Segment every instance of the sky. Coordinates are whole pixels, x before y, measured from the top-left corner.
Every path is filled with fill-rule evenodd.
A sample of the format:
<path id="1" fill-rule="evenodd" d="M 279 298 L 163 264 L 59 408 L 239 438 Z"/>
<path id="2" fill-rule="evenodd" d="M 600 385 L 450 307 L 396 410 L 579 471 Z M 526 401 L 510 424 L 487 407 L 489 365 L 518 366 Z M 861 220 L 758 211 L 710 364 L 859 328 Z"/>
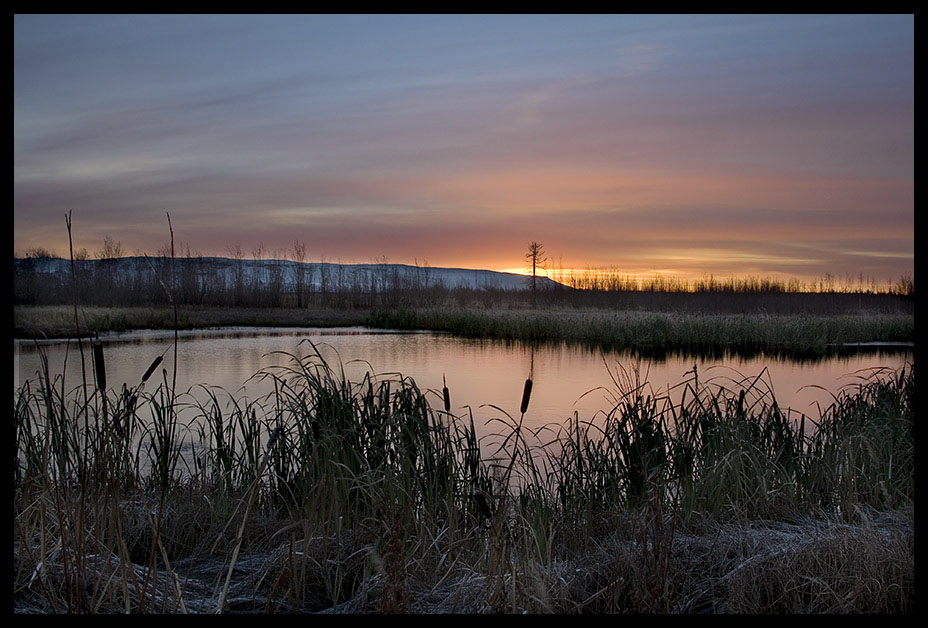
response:
<path id="1" fill-rule="evenodd" d="M 823 276 L 914 277 L 914 15 L 635 15 L 14 15 L 14 256 L 38 246 L 68 257 L 65 213 L 72 212 L 74 247 L 96 254 L 108 236 L 128 254 L 154 254 L 169 241 L 168 213 L 178 250 L 204 255 L 225 255 L 238 246 L 247 256 L 291 256 L 295 240 L 306 244 L 306 261 L 426 263 L 432 266 L 520 271 L 529 241 L 542 242 L 551 268 L 615 267 L 626 273 L 686 278 L 760 275 L 808 280 Z"/>

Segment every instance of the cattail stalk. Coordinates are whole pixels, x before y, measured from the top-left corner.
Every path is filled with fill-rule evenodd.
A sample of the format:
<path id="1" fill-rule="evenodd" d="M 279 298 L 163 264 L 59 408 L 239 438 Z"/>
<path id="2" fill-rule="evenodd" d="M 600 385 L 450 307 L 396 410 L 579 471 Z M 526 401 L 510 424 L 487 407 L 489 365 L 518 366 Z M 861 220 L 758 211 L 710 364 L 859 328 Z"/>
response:
<path id="1" fill-rule="evenodd" d="M 126 418 L 134 412 L 140 392 L 144 389 L 145 384 L 163 360 L 163 356 L 160 355 L 155 358 L 142 377 L 140 385 L 133 390 L 127 401 L 125 409 Z M 121 427 L 118 414 L 114 419 L 117 429 L 119 431 Z"/>

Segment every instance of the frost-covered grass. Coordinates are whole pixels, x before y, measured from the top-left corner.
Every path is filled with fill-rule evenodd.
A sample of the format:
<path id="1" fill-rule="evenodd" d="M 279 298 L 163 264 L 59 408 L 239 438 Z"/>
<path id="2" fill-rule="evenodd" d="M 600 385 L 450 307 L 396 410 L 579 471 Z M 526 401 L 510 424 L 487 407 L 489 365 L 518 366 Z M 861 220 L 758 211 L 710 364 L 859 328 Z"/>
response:
<path id="1" fill-rule="evenodd" d="M 189 401 L 155 360 L 149 379 L 130 389 L 64 389 L 47 375 L 20 388 L 14 397 L 13 534 L 13 596 L 22 609 L 52 612 L 414 611 L 519 612 L 906 612 L 914 609 L 914 367 L 875 373 L 841 392 L 817 420 L 795 424 L 754 380 L 738 387 L 707 386 L 694 371 L 679 402 L 672 403 L 619 366 L 614 373 L 614 405 L 601 418 L 580 417 L 527 438 L 519 418 L 499 409 L 499 452 L 482 456 L 471 417 L 432 407 L 427 392 L 403 375 L 348 381 L 341 368 L 316 353 L 259 374 L 276 385 L 266 399 L 237 399 L 218 390 L 197 406 L 192 424 L 179 424 L 178 409 Z M 105 355 L 94 361 L 98 374 L 105 371 Z"/>

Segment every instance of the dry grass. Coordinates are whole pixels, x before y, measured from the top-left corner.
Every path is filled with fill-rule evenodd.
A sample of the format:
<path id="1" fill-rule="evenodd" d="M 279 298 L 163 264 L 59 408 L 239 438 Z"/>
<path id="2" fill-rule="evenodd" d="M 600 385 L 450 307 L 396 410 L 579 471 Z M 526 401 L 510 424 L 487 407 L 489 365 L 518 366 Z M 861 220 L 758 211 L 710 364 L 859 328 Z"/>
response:
<path id="1" fill-rule="evenodd" d="M 261 374 L 274 380 L 275 393 L 266 399 L 203 403 L 190 435 L 200 440 L 193 459 L 182 457 L 175 397 L 166 372 L 155 391 L 65 391 L 49 375 L 20 389 L 14 400 L 17 458 L 13 471 L 13 600 L 17 612 L 135 613 L 298 612 L 650 613 L 913 612 L 914 604 L 914 367 L 875 375 L 842 392 L 810 433 L 787 422 L 775 404 L 755 397 L 754 383 L 739 391 L 687 380 L 687 398 L 671 406 L 616 370 L 616 404 L 602 425 L 573 421 L 538 456 L 515 418 L 500 419 L 502 443 L 496 460 L 481 460 L 471 417 L 433 410 L 415 382 L 402 375 L 348 382 L 340 365 L 327 363 L 318 352 Z M 152 412 L 152 423 L 143 424 L 136 413 L 142 406 Z M 109 418 L 124 416 L 118 432 Z"/>
<path id="2" fill-rule="evenodd" d="M 363 324 L 367 311 L 323 309 L 266 309 L 210 307 L 196 308 L 188 307 L 178 313 L 179 329 L 195 329 L 226 326 L 309 327 L 357 326 Z M 174 311 L 168 307 L 81 307 L 81 329 L 92 329 L 101 332 L 115 332 L 136 329 L 174 329 Z M 13 333 L 16 338 L 62 338 L 74 336 L 74 311 L 67 306 L 13 306 Z"/>
<path id="3" fill-rule="evenodd" d="M 178 313 L 178 328 L 191 329 L 224 326 L 308 327 L 360 326 L 403 330 L 414 329 L 453 333 L 461 336 L 537 342 L 564 342 L 608 349 L 628 349 L 659 356 L 675 350 L 710 356 L 732 350 L 741 354 L 778 353 L 799 357 L 816 356 L 840 349 L 840 344 L 877 341 L 914 342 L 914 315 L 906 313 L 822 315 L 724 314 L 639 312 L 610 309 L 550 309 L 535 311 L 521 309 L 448 307 L 386 310 L 189 307 Z M 122 331 L 133 329 L 174 329 L 175 323 L 171 308 L 122 307 L 118 308 L 86 307 L 81 308 L 81 330 Z M 14 336 L 18 338 L 73 337 L 74 313 L 69 306 L 14 306 Z"/>
<path id="4" fill-rule="evenodd" d="M 505 572 L 495 574 L 441 555 L 411 560 L 395 568 L 376 545 L 349 534 L 324 538 L 310 534 L 303 521 L 278 534 L 274 549 L 240 556 L 227 598 L 226 613 L 361 613 L 398 612 L 434 614 L 507 612 L 570 613 L 659 613 L 682 614 L 725 613 L 911 613 L 915 611 L 914 520 L 911 512 L 869 514 L 856 524 L 812 520 L 790 523 L 772 521 L 708 526 L 699 534 L 675 532 L 660 571 L 656 571 L 650 547 L 642 548 L 640 533 L 646 518 L 627 518 L 626 527 L 596 541 L 587 553 L 541 563 L 514 552 Z M 163 565 L 150 576 L 144 595 L 141 591 L 149 570 L 143 565 L 127 563 L 115 555 L 96 555 L 85 563 L 87 581 L 110 581 L 110 590 L 88 591 L 96 612 L 124 612 L 124 597 L 134 605 L 143 597 L 149 611 L 204 613 L 215 611 L 216 589 L 228 566 L 222 558 L 183 559 L 172 562 L 170 572 Z M 65 577 L 60 553 L 50 553 L 31 583 L 22 582 L 14 597 L 15 613 L 61 612 L 41 590 L 63 590 Z M 352 582 L 354 588 L 333 605 L 332 595 L 338 579 Z M 498 582 L 500 600 L 487 598 L 487 584 Z"/>
<path id="5" fill-rule="evenodd" d="M 532 343 L 565 342 L 610 350 L 629 349 L 643 354 L 659 356 L 677 352 L 711 356 L 732 352 L 747 355 L 762 353 L 769 355 L 781 354 L 799 358 L 817 356 L 840 349 L 841 344 L 877 341 L 890 342 L 914 342 L 914 315 L 897 313 L 841 314 L 816 315 L 802 314 L 769 314 L 762 312 L 719 314 L 619 310 L 615 309 L 564 309 L 554 310 L 446 308 L 379 309 L 372 311 L 365 324 L 371 327 L 394 329 L 418 329 L 449 332 L 460 336 Z"/>

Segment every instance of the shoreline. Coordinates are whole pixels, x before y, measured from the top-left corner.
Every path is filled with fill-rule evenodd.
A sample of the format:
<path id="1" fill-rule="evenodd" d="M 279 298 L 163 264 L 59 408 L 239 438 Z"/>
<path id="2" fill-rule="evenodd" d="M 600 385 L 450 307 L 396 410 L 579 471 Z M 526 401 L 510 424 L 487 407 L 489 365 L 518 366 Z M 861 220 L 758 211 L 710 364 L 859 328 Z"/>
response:
<path id="1" fill-rule="evenodd" d="M 829 315 L 783 314 L 720 314 L 625 311 L 598 309 L 523 309 L 446 307 L 442 308 L 329 309 L 185 308 L 177 312 L 176 330 L 186 334 L 218 329 L 252 331 L 258 329 L 340 329 L 353 328 L 366 333 L 426 332 L 447 333 L 462 337 L 538 343 L 563 342 L 611 350 L 624 349 L 647 353 L 681 352 L 712 355 L 719 352 L 797 354 L 822 354 L 835 351 L 860 350 L 914 350 L 915 315 L 878 313 Z M 126 308 L 80 307 L 80 338 L 132 331 L 175 332 L 174 311 L 168 308 L 140 307 Z M 13 341 L 65 341 L 75 339 L 73 306 L 14 306 Z"/>

